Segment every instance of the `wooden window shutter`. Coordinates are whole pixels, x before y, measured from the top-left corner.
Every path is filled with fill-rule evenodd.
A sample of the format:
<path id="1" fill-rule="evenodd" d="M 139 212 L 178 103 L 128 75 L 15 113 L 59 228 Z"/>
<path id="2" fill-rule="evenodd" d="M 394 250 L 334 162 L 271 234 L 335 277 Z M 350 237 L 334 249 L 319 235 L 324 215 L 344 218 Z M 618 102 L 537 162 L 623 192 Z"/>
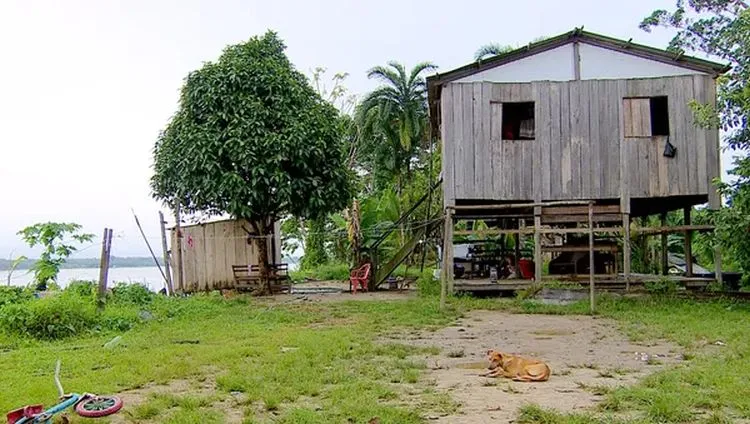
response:
<path id="1" fill-rule="evenodd" d="M 651 137 L 651 111 L 649 98 L 623 98 L 624 122 L 624 130 L 626 138 L 645 137 Z"/>

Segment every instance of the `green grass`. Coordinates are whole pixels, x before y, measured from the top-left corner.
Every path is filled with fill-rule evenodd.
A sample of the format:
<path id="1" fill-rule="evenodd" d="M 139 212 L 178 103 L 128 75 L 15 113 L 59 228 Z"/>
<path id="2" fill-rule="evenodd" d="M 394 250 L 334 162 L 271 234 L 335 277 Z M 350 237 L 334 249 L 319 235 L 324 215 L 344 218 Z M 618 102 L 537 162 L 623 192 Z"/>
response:
<path id="1" fill-rule="evenodd" d="M 154 301 L 146 306 L 123 303 L 110 305 L 112 317 L 138 315 L 145 307 L 156 317 L 120 332 L 112 328 L 87 332 L 59 341 L 44 341 L 0 332 L 0 367 L 4 383 L 0 388 L 0 411 L 32 403 L 52 404 L 57 397 L 51 376 L 56 358 L 62 359 L 62 379 L 67 391 L 112 393 L 180 380 L 215 383 L 218 390 L 187 395 L 148 394 L 140 405 L 126 405 L 123 413 L 131 422 L 223 422 L 226 407 L 243 412 L 245 422 L 311 423 L 364 422 L 379 416 L 382 422 L 423 423 L 427 414 L 454 414 L 460 408 L 446 393 L 434 391 L 423 379 L 425 364 L 411 359 L 413 355 L 439 353 L 436 348 L 420 348 L 404 343 L 376 343 L 378 337 L 399 328 L 436 329 L 452 323 L 471 309 L 491 309 L 522 313 L 579 314 L 587 312 L 587 301 L 566 306 L 543 305 L 530 300 L 451 298 L 447 312 L 439 312 L 437 300 L 432 297 L 389 302 L 354 302 L 278 305 L 242 296 L 231 300 L 214 295 Z M 609 389 L 597 385 L 585 388 L 603 398 L 598 407 L 583 414 L 567 415 L 528 404 L 517 418 L 519 423 L 674 423 L 681 422 L 722 423 L 750 416 L 750 325 L 748 305 L 726 301 L 698 302 L 666 298 L 616 299 L 601 297 L 597 313 L 618 320 L 626 334 L 636 340 L 671 339 L 679 345 L 688 360 L 681 365 L 655 373 L 634 386 Z M 727 345 L 710 347 L 716 354 L 708 357 L 701 346 L 720 340 Z M 121 342 L 111 350 L 102 347 L 117 334 L 122 336 Z M 603 379 L 628 370 L 604 369 L 598 371 Z"/>
<path id="2" fill-rule="evenodd" d="M 310 279 L 322 281 L 339 281 L 348 280 L 350 271 L 350 265 L 345 263 L 328 263 L 309 269 L 294 271 L 290 272 L 290 276 L 294 282 L 301 282 L 306 279 Z M 419 278 L 421 275 L 419 270 L 419 266 L 406 267 L 405 265 L 401 265 L 393 272 L 392 276 L 396 277 L 415 278 Z"/>

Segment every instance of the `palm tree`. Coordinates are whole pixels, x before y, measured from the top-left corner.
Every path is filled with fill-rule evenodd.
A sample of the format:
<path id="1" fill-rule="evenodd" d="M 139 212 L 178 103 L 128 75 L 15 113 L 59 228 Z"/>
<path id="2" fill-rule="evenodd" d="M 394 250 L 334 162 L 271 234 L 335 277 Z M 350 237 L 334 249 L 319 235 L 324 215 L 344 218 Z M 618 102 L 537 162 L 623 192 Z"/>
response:
<path id="1" fill-rule="evenodd" d="M 490 43 L 482 46 L 476 51 L 474 55 L 474 59 L 478 61 L 483 59 L 488 56 L 494 56 L 509 52 L 515 49 L 512 45 L 502 45 L 498 43 Z"/>
<path id="2" fill-rule="evenodd" d="M 368 71 L 368 78 L 380 80 L 384 84 L 364 97 L 358 108 L 356 117 L 363 139 L 370 143 L 371 150 L 375 153 L 378 168 L 386 168 L 392 177 L 397 177 L 400 190 L 403 175 L 409 173 L 411 160 L 419 143 L 426 139 L 427 119 L 427 88 L 423 73 L 437 68 L 429 62 L 418 63 L 408 73 L 402 64 L 392 61 L 385 66 L 376 66 Z"/>
<path id="3" fill-rule="evenodd" d="M 494 56 L 507 53 L 519 48 L 511 45 L 502 45 L 498 43 L 492 43 L 483 45 L 476 51 L 474 55 L 474 59 L 478 61 L 483 59 L 489 56 Z M 551 37 L 546 36 L 541 36 L 532 40 L 530 43 L 531 44 L 537 43 L 545 40 Z"/>

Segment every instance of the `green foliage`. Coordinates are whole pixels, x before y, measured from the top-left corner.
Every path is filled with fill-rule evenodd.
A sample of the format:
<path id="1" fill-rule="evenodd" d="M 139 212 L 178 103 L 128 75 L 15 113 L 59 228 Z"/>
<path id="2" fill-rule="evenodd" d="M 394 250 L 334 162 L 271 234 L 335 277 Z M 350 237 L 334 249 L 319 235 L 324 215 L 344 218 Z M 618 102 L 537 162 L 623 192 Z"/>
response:
<path id="1" fill-rule="evenodd" d="M 515 47 L 510 45 L 502 45 L 498 43 L 490 43 L 480 47 L 474 54 L 474 59 L 478 61 L 483 59 L 488 56 L 494 56 L 510 52 L 516 49 Z"/>
<path id="2" fill-rule="evenodd" d="M 285 46 L 275 33 L 269 32 L 261 37 L 253 37 L 249 41 L 227 47 L 216 62 L 208 62 L 200 69 L 189 74 L 182 89 L 179 109 L 159 138 L 154 148 L 155 172 L 151 180 L 151 187 L 155 198 L 171 203 L 177 198 L 186 212 L 227 213 L 235 217 L 247 219 L 265 235 L 272 222 L 288 215 L 313 218 L 344 207 L 349 199 L 349 174 L 345 167 L 336 109 L 319 96 L 301 73 L 294 69 L 284 52 Z"/>
<path id="3" fill-rule="evenodd" d="M 349 265 L 345 263 L 327 263 L 314 267 L 306 268 L 295 272 L 291 272 L 291 278 L 295 281 L 302 281 L 305 279 L 309 279 L 321 281 L 339 281 L 348 280 L 349 276 Z"/>
<path id="4" fill-rule="evenodd" d="M 20 304 L 27 301 L 32 299 L 33 295 L 31 291 L 27 289 L 19 287 L 0 287 L 0 308 L 6 305 L 15 304 Z"/>
<path id="5" fill-rule="evenodd" d="M 328 256 L 326 250 L 326 234 L 325 230 L 326 222 L 326 217 L 319 217 L 307 221 L 307 229 L 305 237 L 305 249 L 301 264 L 301 269 L 309 269 L 324 264 L 328 261 Z"/>
<path id="6" fill-rule="evenodd" d="M 128 305 L 145 306 L 150 304 L 157 296 L 154 292 L 150 291 L 147 286 L 141 284 L 117 283 L 111 290 L 111 297 L 112 303 Z"/>
<path id="7" fill-rule="evenodd" d="M 750 143 L 750 129 L 748 125 L 750 118 L 750 36 L 750 10 L 744 1 L 704 0 L 686 2 L 678 0 L 675 9 L 671 11 L 659 8 L 641 22 L 641 28 L 649 31 L 654 27 L 661 26 L 678 29 L 668 47 L 676 52 L 691 51 L 700 51 L 728 62 L 732 69 L 718 78 L 718 105 L 691 103 L 698 124 L 707 127 L 724 129 L 727 146 L 739 153 L 730 172 L 734 179 L 731 183 L 719 183 L 720 193 L 727 199 L 727 205 L 715 214 L 716 242 L 738 266 L 745 275 L 746 282 L 750 277 L 750 242 L 747 236 L 750 228 L 750 159 L 747 154 Z"/>
<path id="8" fill-rule="evenodd" d="M 7 305 L 0 309 L 0 328 L 10 334 L 48 340 L 60 339 L 81 334 L 94 328 L 97 322 L 96 310 L 92 302 L 87 302 L 79 296 L 59 294 L 20 304 Z"/>
<path id="9" fill-rule="evenodd" d="M 669 279 L 663 279 L 656 281 L 649 281 L 644 284 L 645 290 L 650 293 L 660 295 L 671 295 L 677 292 L 678 288 L 678 284 L 674 281 Z"/>
<path id="10" fill-rule="evenodd" d="M 95 282 L 92 281 L 76 280 L 70 282 L 64 290 L 66 292 L 72 293 L 79 297 L 84 298 L 94 298 L 96 294 L 98 288 Z"/>
<path id="11" fill-rule="evenodd" d="M 427 119 L 427 91 L 424 73 L 437 68 L 429 62 L 418 63 L 409 73 L 401 63 L 390 62 L 385 66 L 377 66 L 368 71 L 368 77 L 382 81 L 383 85 L 365 96 L 357 108 L 356 119 L 362 139 L 360 143 L 377 189 L 384 189 L 396 182 L 396 190 L 400 193 L 412 166 L 411 161 L 418 147 L 426 141 Z"/>
<path id="12" fill-rule="evenodd" d="M 34 276 L 38 291 L 46 290 L 48 283 L 56 280 L 61 266 L 70 255 L 77 250 L 73 243 L 79 243 L 90 242 L 95 235 L 81 232 L 81 225 L 74 223 L 65 223 L 47 222 L 33 225 L 25 228 L 18 233 L 30 247 L 41 246 L 43 250 L 41 257 L 33 266 Z"/>
<path id="13" fill-rule="evenodd" d="M 416 280 L 416 285 L 419 295 L 425 297 L 435 297 L 440 295 L 441 286 L 439 280 L 434 278 L 432 270 L 425 270 L 420 277 Z"/>

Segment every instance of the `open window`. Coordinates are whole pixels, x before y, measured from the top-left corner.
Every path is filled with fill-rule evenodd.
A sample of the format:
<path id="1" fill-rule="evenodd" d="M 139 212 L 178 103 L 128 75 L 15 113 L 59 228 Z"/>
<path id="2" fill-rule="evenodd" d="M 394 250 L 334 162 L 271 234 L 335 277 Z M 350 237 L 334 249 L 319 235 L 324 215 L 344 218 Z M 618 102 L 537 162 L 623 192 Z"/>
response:
<path id="1" fill-rule="evenodd" d="M 502 103 L 502 119 L 501 136 L 503 140 L 531 140 L 535 139 L 535 127 L 534 102 L 518 102 L 516 103 Z"/>
<path id="2" fill-rule="evenodd" d="M 624 109 L 624 126 L 626 138 L 633 138 L 659 136 L 669 136 L 669 116 L 668 99 L 665 95 L 656 97 L 634 98 L 625 98 L 623 103 Z"/>

